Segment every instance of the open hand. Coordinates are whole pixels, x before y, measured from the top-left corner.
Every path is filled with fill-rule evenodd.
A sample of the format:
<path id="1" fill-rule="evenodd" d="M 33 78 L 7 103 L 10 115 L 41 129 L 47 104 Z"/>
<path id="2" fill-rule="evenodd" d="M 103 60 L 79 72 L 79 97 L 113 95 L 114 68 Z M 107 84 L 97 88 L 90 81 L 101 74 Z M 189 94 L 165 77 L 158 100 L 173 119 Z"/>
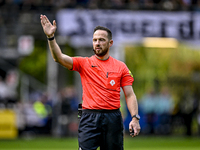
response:
<path id="1" fill-rule="evenodd" d="M 57 27 L 56 28 L 56 23 L 54 19 L 53 24 L 53 26 L 51 23 L 48 18 L 44 15 L 42 15 L 40 16 L 41 22 L 41 24 L 43 28 L 44 32 L 48 38 L 49 38 L 53 37 Z"/>

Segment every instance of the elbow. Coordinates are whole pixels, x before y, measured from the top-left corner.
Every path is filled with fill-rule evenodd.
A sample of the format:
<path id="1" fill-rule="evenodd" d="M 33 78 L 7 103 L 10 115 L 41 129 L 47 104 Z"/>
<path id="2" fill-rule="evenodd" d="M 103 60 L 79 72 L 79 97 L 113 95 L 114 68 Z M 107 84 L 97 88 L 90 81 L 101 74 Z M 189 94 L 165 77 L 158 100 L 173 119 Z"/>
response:
<path id="1" fill-rule="evenodd" d="M 53 57 L 53 59 L 55 62 L 59 62 L 59 61 L 58 57 Z"/>
<path id="2" fill-rule="evenodd" d="M 58 59 L 54 58 L 53 60 L 56 62 L 58 62 Z"/>
<path id="3" fill-rule="evenodd" d="M 53 58 L 54 62 L 61 64 L 64 64 L 61 62 L 63 61 L 57 58 Z"/>
<path id="4" fill-rule="evenodd" d="M 53 60 L 55 61 L 53 62 L 60 63 L 60 60 L 55 58 Z"/>
<path id="5" fill-rule="evenodd" d="M 60 63 L 64 60 L 63 59 L 62 55 L 53 55 L 53 60 L 58 63 Z"/>

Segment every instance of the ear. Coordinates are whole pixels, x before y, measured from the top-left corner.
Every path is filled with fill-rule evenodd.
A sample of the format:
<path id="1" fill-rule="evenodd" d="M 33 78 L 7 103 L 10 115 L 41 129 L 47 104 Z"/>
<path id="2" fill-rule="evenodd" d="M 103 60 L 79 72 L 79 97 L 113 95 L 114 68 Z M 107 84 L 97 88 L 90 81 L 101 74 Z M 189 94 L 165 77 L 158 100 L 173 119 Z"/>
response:
<path id="1" fill-rule="evenodd" d="M 110 48 L 113 44 L 113 40 L 110 40 L 109 45 Z"/>

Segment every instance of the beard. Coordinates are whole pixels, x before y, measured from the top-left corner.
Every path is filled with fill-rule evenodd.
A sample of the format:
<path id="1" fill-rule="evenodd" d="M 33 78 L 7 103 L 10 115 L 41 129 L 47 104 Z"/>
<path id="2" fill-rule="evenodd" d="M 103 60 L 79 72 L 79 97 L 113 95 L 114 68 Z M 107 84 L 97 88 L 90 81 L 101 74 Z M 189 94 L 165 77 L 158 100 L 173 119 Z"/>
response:
<path id="1" fill-rule="evenodd" d="M 108 48 L 104 49 L 103 49 L 96 51 L 98 50 L 93 49 L 94 53 L 98 56 L 101 57 L 106 55 L 108 51 Z"/>

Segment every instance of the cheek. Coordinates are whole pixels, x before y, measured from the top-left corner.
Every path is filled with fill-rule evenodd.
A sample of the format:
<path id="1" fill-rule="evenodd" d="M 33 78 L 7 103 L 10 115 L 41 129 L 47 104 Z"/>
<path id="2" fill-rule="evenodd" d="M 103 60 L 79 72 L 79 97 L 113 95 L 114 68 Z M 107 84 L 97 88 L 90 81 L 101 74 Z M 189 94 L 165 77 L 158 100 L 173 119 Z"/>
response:
<path id="1" fill-rule="evenodd" d="M 102 46 L 105 47 L 109 46 L 109 44 L 107 43 L 102 43 Z"/>
<path id="2" fill-rule="evenodd" d="M 107 43 L 103 46 L 107 48 L 109 47 L 109 43 Z"/>

